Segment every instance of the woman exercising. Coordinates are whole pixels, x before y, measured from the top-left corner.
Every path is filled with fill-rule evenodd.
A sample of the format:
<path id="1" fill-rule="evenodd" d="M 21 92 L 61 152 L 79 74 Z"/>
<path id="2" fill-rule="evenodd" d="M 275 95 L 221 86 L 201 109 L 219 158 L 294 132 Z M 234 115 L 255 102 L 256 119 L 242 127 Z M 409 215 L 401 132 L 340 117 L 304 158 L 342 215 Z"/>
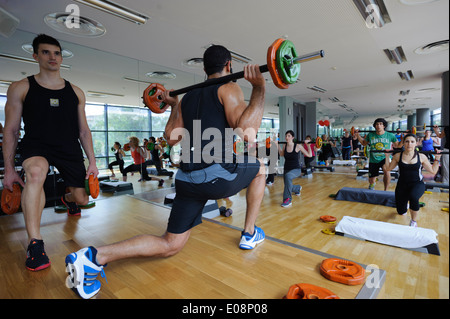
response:
<path id="1" fill-rule="evenodd" d="M 108 168 L 110 169 L 111 173 L 111 177 L 115 177 L 114 171 L 113 168 L 114 166 L 119 165 L 119 169 L 122 174 L 124 167 L 124 162 L 123 158 L 125 155 L 125 154 L 120 143 L 116 141 L 114 144 L 113 149 L 115 157 L 115 161 L 109 163 Z"/>
<path id="2" fill-rule="evenodd" d="M 307 150 L 300 144 L 294 143 L 294 133 L 292 130 L 288 130 L 285 135 L 286 143 L 285 147 L 282 149 L 278 146 L 280 156 L 284 156 L 285 160 L 284 165 L 284 184 L 283 203 L 280 205 L 283 207 L 288 207 L 292 205 L 292 193 L 300 197 L 301 185 L 293 185 L 293 179 L 299 177 L 301 174 L 301 169 L 299 161 L 299 155 L 300 151 L 307 157 L 312 157 L 311 147 Z"/>
<path id="3" fill-rule="evenodd" d="M 435 175 L 439 168 L 439 160 L 442 155 L 436 155 L 433 165 L 431 165 L 427 157 L 423 154 L 416 151 L 417 141 L 417 137 L 413 134 L 407 134 L 404 139 L 404 146 L 405 150 L 403 152 L 397 153 L 393 156 L 392 162 L 390 162 L 390 156 L 386 153 L 384 168 L 386 171 L 390 171 L 398 165 L 399 169 L 399 177 L 395 191 L 396 208 L 399 215 L 406 215 L 408 208 L 408 201 L 411 217 L 410 226 L 417 227 L 417 218 L 420 207 L 419 202 L 420 197 L 424 194 L 425 189 L 425 185 L 423 181 L 422 168 L 423 168 Z"/>

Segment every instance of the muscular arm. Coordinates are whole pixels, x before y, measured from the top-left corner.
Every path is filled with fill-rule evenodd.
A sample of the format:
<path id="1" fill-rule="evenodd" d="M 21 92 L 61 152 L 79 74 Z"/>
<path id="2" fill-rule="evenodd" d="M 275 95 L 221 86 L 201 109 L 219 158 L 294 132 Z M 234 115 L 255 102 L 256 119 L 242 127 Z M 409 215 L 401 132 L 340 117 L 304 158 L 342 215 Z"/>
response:
<path id="1" fill-rule="evenodd" d="M 166 125 L 164 134 L 167 142 L 170 146 L 177 144 L 183 137 L 184 122 L 182 117 L 181 108 L 181 102 L 183 101 L 178 101 L 178 97 L 170 97 L 169 94 L 170 91 L 165 91 L 163 94 L 163 100 L 167 102 L 167 103 L 171 105 L 171 111 L 169 119 Z"/>
<path id="2" fill-rule="evenodd" d="M 5 175 L 3 184 L 7 189 L 12 190 L 12 183 L 17 182 L 24 186 L 23 182 L 15 171 L 15 166 L 14 159 L 19 137 L 20 127 L 23 108 L 23 102 L 30 86 L 28 82 L 25 78 L 24 80 L 12 83 L 7 92 L 7 99 L 5 107 L 5 126 L 3 130 L 3 139 L 2 144 L 4 161 Z"/>
<path id="3" fill-rule="evenodd" d="M 265 93 L 265 80 L 259 70 L 259 66 L 255 65 L 246 65 L 244 69 L 244 78 L 251 83 L 253 87 L 251 96 L 248 106 L 245 102 L 243 93 L 240 87 L 236 83 L 231 82 L 220 87 L 218 94 L 221 102 L 224 106 L 226 118 L 231 128 L 240 130 L 243 135 L 242 137 L 248 142 L 254 142 L 261 124 L 264 111 Z"/>
<path id="4" fill-rule="evenodd" d="M 95 178 L 98 174 L 93 146 L 92 134 L 88 125 L 85 112 L 85 98 L 84 94 L 81 89 L 73 85 L 73 88 L 78 97 L 79 101 L 78 108 L 78 117 L 80 134 L 79 138 L 82 146 L 88 159 L 89 165 L 86 174 L 86 178 L 88 178 L 90 174 L 93 174 Z"/>

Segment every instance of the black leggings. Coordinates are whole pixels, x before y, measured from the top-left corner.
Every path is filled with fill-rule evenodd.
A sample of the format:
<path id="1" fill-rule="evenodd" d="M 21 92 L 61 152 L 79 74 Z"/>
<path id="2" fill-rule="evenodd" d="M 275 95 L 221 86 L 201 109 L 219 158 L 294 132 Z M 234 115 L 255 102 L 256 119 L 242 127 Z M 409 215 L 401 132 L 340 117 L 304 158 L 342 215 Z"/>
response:
<path id="1" fill-rule="evenodd" d="M 420 207 L 419 200 L 425 192 L 425 185 L 423 181 L 418 182 L 410 183 L 404 183 L 398 182 L 395 191 L 395 196 L 397 212 L 401 215 L 407 212 L 407 205 L 409 201 L 411 211 L 419 211 Z"/>
<path id="2" fill-rule="evenodd" d="M 151 180 L 151 178 L 148 174 L 147 170 L 147 166 L 144 162 L 143 164 L 134 164 L 127 166 L 124 170 L 123 168 L 122 174 L 123 176 L 127 176 L 127 173 L 130 172 L 140 172 L 141 175 L 144 180 Z"/>
<path id="3" fill-rule="evenodd" d="M 113 166 L 119 165 L 120 172 L 122 173 L 124 168 L 124 162 L 123 160 L 119 161 L 116 160 L 116 161 L 111 162 L 108 166 L 108 167 L 110 170 L 113 169 Z"/>

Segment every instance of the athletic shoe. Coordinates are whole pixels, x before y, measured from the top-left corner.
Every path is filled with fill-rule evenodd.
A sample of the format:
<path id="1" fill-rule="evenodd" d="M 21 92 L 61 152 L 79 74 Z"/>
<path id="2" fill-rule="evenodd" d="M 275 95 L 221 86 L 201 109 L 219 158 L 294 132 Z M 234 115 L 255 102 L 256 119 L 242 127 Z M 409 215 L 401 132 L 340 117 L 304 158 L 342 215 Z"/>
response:
<path id="1" fill-rule="evenodd" d="M 103 271 L 104 266 L 98 266 L 95 262 L 96 251 L 94 247 L 88 247 L 80 250 L 79 251 L 66 256 L 65 261 L 68 274 L 66 281 L 66 285 L 77 293 L 82 299 L 87 299 L 91 298 L 99 292 L 102 283 L 96 279 L 99 272 L 106 281 L 104 270 Z"/>
<path id="2" fill-rule="evenodd" d="M 239 247 L 240 249 L 249 250 L 253 249 L 258 244 L 265 240 L 265 236 L 264 231 L 260 228 L 256 226 L 254 228 L 254 234 L 252 235 L 246 232 L 242 232 L 242 234 Z"/>
<path id="3" fill-rule="evenodd" d="M 74 202 L 70 202 L 66 201 L 65 196 L 64 194 L 61 198 L 62 203 L 67 207 L 67 211 L 69 216 L 80 216 L 81 214 L 81 210 L 78 205 Z"/>
<path id="4" fill-rule="evenodd" d="M 292 205 L 292 201 L 291 198 L 287 198 L 281 205 L 281 207 L 290 207 Z"/>
<path id="5" fill-rule="evenodd" d="M 418 227 L 417 224 L 417 222 L 413 220 L 410 221 L 410 226 L 413 227 Z"/>
<path id="6" fill-rule="evenodd" d="M 369 185 L 368 189 L 370 190 L 374 190 L 375 188 L 375 184 L 369 184 Z"/>
<path id="7" fill-rule="evenodd" d="M 158 183 L 158 187 L 162 187 L 164 183 L 164 179 L 160 179 Z"/>
<path id="8" fill-rule="evenodd" d="M 29 244 L 27 250 L 26 268 L 32 271 L 38 271 L 49 267 L 51 263 L 44 250 L 44 244 L 43 240 L 32 239 Z"/>

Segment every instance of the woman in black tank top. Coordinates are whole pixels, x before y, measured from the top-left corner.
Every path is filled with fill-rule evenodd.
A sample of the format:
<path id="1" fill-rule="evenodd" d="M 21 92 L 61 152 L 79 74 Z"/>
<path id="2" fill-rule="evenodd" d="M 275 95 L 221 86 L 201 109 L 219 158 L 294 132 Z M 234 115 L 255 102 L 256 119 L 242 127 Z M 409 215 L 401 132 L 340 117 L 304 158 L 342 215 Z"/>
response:
<path id="1" fill-rule="evenodd" d="M 424 193 L 425 189 L 425 185 L 423 181 L 422 168 L 435 175 L 438 172 L 440 155 L 437 155 L 435 161 L 432 166 L 426 156 L 416 151 L 417 141 L 417 137 L 412 134 L 407 134 L 404 139 L 404 145 L 405 149 L 403 152 L 397 153 L 393 156 L 392 162 L 390 162 L 390 157 L 387 153 L 386 156 L 385 169 L 390 171 L 398 165 L 399 169 L 399 179 L 395 191 L 396 207 L 399 215 L 406 215 L 408 208 L 408 202 L 411 216 L 410 226 L 417 227 L 417 219 L 420 206 L 419 199 Z"/>
<path id="2" fill-rule="evenodd" d="M 283 149 L 278 146 L 280 156 L 284 156 L 285 160 L 284 167 L 284 182 L 283 203 L 280 205 L 283 207 L 288 207 L 292 205 L 292 193 L 300 197 L 301 185 L 293 185 L 293 179 L 301 176 L 301 169 L 299 159 L 299 155 L 301 151 L 306 157 L 312 157 L 312 153 L 311 148 L 305 149 L 301 144 L 293 143 L 294 137 L 294 132 L 291 130 L 287 131 L 285 136 L 286 144 Z"/>

